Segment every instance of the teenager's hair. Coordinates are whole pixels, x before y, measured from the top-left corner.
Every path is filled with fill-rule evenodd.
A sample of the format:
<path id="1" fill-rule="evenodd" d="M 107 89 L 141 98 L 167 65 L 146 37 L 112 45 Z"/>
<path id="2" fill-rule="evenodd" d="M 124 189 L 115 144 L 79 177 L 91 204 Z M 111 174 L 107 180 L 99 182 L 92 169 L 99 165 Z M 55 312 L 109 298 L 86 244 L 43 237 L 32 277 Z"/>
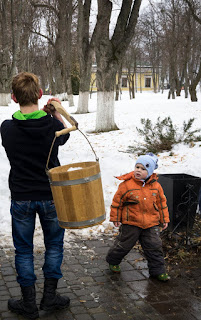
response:
<path id="1" fill-rule="evenodd" d="M 33 104 L 37 104 L 39 98 L 40 90 L 39 82 L 38 78 L 35 74 L 26 72 L 21 72 L 13 78 L 12 85 L 12 90 L 15 97 L 20 106 L 24 106 Z"/>

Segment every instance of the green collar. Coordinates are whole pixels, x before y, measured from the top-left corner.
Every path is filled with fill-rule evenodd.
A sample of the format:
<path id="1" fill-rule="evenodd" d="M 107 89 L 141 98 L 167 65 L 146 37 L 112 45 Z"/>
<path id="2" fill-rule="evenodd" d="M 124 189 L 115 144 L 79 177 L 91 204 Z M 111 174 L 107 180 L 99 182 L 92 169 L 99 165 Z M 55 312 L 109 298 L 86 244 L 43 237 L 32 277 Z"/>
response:
<path id="1" fill-rule="evenodd" d="M 41 110 L 37 110 L 33 112 L 26 114 L 24 114 L 19 110 L 13 114 L 13 117 L 19 120 L 37 119 L 38 119 L 47 115 L 47 113 L 45 111 Z"/>

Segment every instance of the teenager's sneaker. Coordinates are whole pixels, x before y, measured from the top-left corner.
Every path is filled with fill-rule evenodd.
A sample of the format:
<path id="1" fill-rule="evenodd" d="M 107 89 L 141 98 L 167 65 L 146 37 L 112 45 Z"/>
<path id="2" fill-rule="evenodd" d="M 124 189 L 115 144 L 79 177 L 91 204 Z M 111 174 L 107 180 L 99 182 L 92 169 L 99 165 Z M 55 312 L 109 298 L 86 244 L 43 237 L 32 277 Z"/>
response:
<path id="1" fill-rule="evenodd" d="M 158 275 L 156 278 L 160 281 L 166 282 L 166 281 L 170 280 L 170 276 L 166 273 L 161 273 L 163 274 Z"/>
<path id="2" fill-rule="evenodd" d="M 109 267 L 112 272 L 116 273 L 120 273 L 121 271 L 121 269 L 119 265 L 113 265 L 109 264 Z"/>

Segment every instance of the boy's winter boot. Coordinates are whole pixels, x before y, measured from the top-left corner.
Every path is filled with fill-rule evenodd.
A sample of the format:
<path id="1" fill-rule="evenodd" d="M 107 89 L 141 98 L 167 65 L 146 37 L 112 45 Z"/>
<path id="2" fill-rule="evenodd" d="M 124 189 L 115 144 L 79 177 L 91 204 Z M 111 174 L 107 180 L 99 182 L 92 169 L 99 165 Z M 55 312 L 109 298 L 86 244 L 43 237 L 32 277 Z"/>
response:
<path id="1" fill-rule="evenodd" d="M 166 273 L 163 273 L 159 275 L 158 274 L 157 278 L 160 282 L 161 281 L 165 282 L 169 280 L 170 280 L 170 276 Z"/>
<path id="2" fill-rule="evenodd" d="M 36 297 L 35 286 L 33 285 L 34 286 L 22 287 L 21 285 L 22 298 L 21 300 L 9 299 L 8 302 L 8 309 L 13 312 L 19 314 L 20 314 L 29 319 L 37 319 L 39 316 L 38 307 L 37 309 L 36 301 Z"/>
<path id="3" fill-rule="evenodd" d="M 109 264 L 109 267 L 112 272 L 116 273 L 120 273 L 121 271 L 121 269 L 119 265 L 113 265 Z"/>
<path id="4" fill-rule="evenodd" d="M 57 293 L 56 292 L 58 280 L 53 278 L 51 279 L 45 279 L 44 286 L 44 290 L 43 297 L 40 304 L 40 309 L 43 310 L 47 311 L 51 311 L 55 309 L 63 309 L 69 306 L 70 302 L 70 301 L 69 297 L 65 296 L 61 296 Z"/>

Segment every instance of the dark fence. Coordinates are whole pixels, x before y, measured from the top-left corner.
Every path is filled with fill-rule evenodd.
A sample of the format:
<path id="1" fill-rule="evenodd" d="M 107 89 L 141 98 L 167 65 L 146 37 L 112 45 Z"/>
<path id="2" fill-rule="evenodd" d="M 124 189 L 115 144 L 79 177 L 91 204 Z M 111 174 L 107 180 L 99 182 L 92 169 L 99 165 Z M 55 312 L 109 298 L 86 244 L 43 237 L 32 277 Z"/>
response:
<path id="1" fill-rule="evenodd" d="M 192 228 L 194 223 L 198 202 L 199 191 L 201 183 L 201 178 L 195 176 L 184 174 L 159 174 L 159 182 L 162 186 L 167 199 L 168 209 L 169 207 L 170 220 L 169 229 L 170 231 L 177 230 L 181 230 L 185 228 Z"/>

